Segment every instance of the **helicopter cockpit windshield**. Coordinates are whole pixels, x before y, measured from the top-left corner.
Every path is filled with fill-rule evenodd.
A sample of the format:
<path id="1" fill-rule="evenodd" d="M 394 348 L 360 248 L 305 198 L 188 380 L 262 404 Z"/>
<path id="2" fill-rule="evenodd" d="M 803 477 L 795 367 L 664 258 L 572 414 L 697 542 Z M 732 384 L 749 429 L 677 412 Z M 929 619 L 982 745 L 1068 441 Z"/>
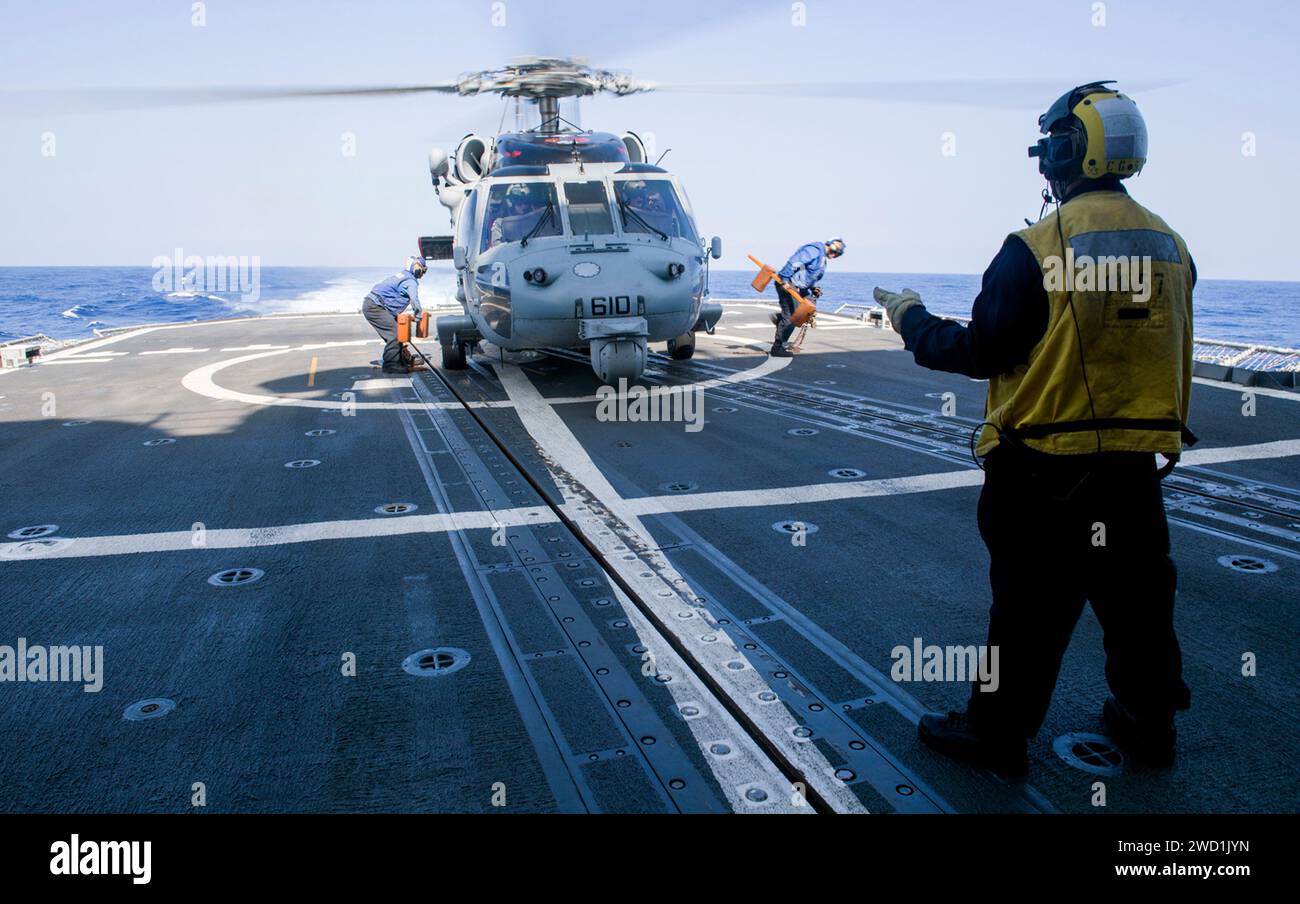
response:
<path id="1" fill-rule="evenodd" d="M 501 182 L 491 185 L 484 203 L 480 248 L 484 252 L 509 243 L 527 244 L 537 238 L 567 235 L 574 237 L 612 236 L 619 232 L 625 236 L 642 236 L 660 240 L 684 239 L 694 244 L 698 242 L 694 223 L 672 178 L 622 175 L 604 178 L 560 177 Z"/>
<path id="2" fill-rule="evenodd" d="M 535 181 L 496 184 L 492 186 L 488 196 L 482 243 L 484 252 L 502 243 L 517 242 L 542 236 L 557 236 L 563 232 L 554 183 Z"/>
<path id="3" fill-rule="evenodd" d="M 692 222 L 679 201 L 672 182 L 667 179 L 624 179 L 614 181 L 615 194 L 621 216 L 623 233 L 647 233 L 669 238 L 682 238 L 695 242 L 697 238 Z"/>
<path id="4" fill-rule="evenodd" d="M 605 235 L 614 233 L 614 226 L 604 181 L 584 181 L 582 182 L 565 182 L 564 187 L 570 225 L 573 235 Z"/>

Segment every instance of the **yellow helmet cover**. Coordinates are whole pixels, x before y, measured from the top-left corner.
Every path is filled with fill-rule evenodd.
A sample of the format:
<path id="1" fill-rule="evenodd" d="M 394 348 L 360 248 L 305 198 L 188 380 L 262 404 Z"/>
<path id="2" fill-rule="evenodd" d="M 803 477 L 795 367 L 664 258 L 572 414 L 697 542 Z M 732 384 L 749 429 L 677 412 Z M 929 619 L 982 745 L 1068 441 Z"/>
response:
<path id="1" fill-rule="evenodd" d="M 1125 177 L 1139 173 L 1147 160 L 1148 138 L 1145 122 L 1135 103 L 1128 96 L 1112 91 L 1099 91 L 1087 95 L 1076 104 L 1072 112 L 1083 125 L 1086 133 L 1086 149 L 1081 165 L 1083 176 L 1096 179 L 1106 175 Z"/>

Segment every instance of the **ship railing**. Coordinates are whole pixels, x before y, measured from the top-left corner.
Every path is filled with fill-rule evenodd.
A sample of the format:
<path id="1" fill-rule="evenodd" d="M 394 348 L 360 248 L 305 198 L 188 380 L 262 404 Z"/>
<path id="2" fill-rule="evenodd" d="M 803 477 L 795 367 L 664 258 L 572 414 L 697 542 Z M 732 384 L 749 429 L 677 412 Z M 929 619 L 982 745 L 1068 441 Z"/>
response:
<path id="1" fill-rule="evenodd" d="M 0 341 L 0 348 L 7 348 L 15 346 L 20 346 L 26 348 L 35 347 L 39 348 L 41 354 L 63 349 L 75 344 L 77 340 L 59 340 L 42 333 Z"/>
<path id="2" fill-rule="evenodd" d="M 1300 349 L 1259 344 L 1197 337 L 1194 341 L 1193 357 L 1196 361 L 1244 371 L 1263 372 L 1300 373 Z M 859 319 L 884 326 L 883 309 L 879 306 L 853 302 L 840 304 L 832 313 Z M 969 322 L 969 318 L 950 316 L 946 318 L 965 324 Z"/>
<path id="3" fill-rule="evenodd" d="M 1194 341 L 1194 356 L 1196 360 L 1221 366 L 1255 371 L 1300 373 L 1300 350 L 1271 346 L 1197 337 Z"/>

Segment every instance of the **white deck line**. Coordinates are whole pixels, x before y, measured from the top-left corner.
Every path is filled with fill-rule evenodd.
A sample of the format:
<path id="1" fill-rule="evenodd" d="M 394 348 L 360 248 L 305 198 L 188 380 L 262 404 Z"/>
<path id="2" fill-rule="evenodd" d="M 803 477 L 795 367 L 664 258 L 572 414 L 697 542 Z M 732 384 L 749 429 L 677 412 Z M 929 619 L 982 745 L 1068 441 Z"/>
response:
<path id="1" fill-rule="evenodd" d="M 522 507 L 489 512 L 463 512 L 450 516 L 407 516 L 317 522 L 250 528 L 208 529 L 206 546 L 194 546 L 190 531 L 181 531 L 68 538 L 69 544 L 44 553 L 22 554 L 17 548 L 32 541 L 22 541 L 0 544 L 0 561 L 33 558 L 69 558 L 188 550 L 198 548 L 240 548 L 337 539 L 492 528 L 496 524 L 548 523 L 556 519 L 546 507 Z M 849 481 L 774 488 L 618 498 L 619 509 L 635 524 L 638 518 L 661 514 L 761 507 L 790 506 L 933 492 L 982 485 L 984 472 L 972 468 L 904 477 Z M 1300 440 L 1282 440 L 1259 444 L 1188 451 L 1182 456 L 1182 466 L 1197 466 L 1300 456 Z M 613 492 L 602 475 L 600 481 Z"/>
<path id="2" fill-rule="evenodd" d="M 422 515 L 397 515 L 364 519 L 314 522 L 250 528 L 205 529 L 201 542 L 196 542 L 196 533 L 188 530 L 137 534 L 97 536 L 74 538 L 63 537 L 47 538 L 64 541 L 62 545 L 46 547 L 33 541 L 18 541 L 0 545 L 0 561 L 86 557 L 217 549 L 238 549 L 321 541 L 416 534 L 552 523 L 559 520 L 547 506 L 513 508 L 495 512 L 485 511 Z"/>
<path id="3" fill-rule="evenodd" d="M 148 324 L 127 329 L 114 335 L 78 343 L 69 347 L 41 356 L 43 362 L 79 355 L 91 350 L 114 344 L 123 340 L 159 331 L 209 326 L 217 324 L 257 321 L 270 321 L 338 317 L 342 316 L 357 317 L 357 313 L 339 312 L 337 313 L 318 313 L 259 315 L 247 317 L 200 321 L 191 321 L 169 324 Z M 20 367 L 0 370 L 0 375 L 18 371 Z"/>
<path id="4" fill-rule="evenodd" d="M 778 488 L 709 492 L 704 493 L 660 495 L 627 499 L 625 505 L 638 516 L 708 510 L 797 505 L 919 493 L 981 485 L 983 481 L 983 472 L 973 467 L 969 469 L 905 477 L 817 484 Z"/>
<path id="5" fill-rule="evenodd" d="M 1223 381 L 1200 377 L 1193 377 L 1193 383 L 1219 389 L 1236 391 L 1240 395 L 1251 394 L 1292 401 L 1300 401 L 1300 393 L 1271 388 L 1249 386 Z"/>
<path id="6" fill-rule="evenodd" d="M 1300 439 L 1291 439 L 1239 446 L 1189 450 L 1183 453 L 1180 460 L 1181 465 L 1191 466 L 1287 457 L 1300 455 Z"/>
<path id="7" fill-rule="evenodd" d="M 94 356 L 82 358 L 66 358 L 55 360 L 39 360 L 35 362 L 35 366 L 79 364 L 111 363 L 116 359 L 107 357 Z"/>

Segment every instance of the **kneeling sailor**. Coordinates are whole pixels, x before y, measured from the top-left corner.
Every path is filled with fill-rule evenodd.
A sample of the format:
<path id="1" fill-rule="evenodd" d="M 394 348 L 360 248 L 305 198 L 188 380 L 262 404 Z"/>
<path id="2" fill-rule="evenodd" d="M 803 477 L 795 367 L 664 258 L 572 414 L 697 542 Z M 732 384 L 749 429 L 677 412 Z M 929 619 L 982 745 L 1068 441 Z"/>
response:
<path id="1" fill-rule="evenodd" d="M 411 256 L 402 270 L 375 285 L 365 298 L 362 308 L 363 315 L 385 342 L 382 360 L 383 373 L 406 373 L 423 368 L 422 364 L 416 362 L 398 339 L 397 317 L 409 306 L 416 321 L 423 315 L 418 290 L 418 281 L 428 270 L 423 258 Z"/>

